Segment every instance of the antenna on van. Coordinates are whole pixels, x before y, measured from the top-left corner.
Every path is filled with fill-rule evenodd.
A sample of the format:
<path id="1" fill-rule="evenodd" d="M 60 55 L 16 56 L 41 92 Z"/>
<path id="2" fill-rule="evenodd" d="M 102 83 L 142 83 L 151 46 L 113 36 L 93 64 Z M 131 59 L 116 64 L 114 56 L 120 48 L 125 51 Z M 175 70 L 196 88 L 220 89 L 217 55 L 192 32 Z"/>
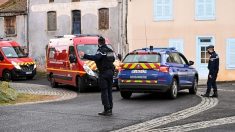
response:
<path id="1" fill-rule="evenodd" d="M 147 37 L 146 24 L 146 19 L 144 20 L 145 26 L 145 38 L 146 46 L 144 47 L 147 47 L 148 46 L 147 41 Z"/>

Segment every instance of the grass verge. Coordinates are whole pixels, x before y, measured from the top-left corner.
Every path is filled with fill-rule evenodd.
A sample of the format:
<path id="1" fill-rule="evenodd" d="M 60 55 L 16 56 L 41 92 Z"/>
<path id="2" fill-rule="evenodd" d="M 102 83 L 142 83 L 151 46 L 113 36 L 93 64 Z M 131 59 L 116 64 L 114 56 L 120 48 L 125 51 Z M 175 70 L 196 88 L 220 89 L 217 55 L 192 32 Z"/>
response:
<path id="1" fill-rule="evenodd" d="M 0 103 L 0 105 L 11 105 L 21 103 L 35 102 L 42 101 L 53 100 L 58 98 L 59 96 L 43 95 L 27 94 L 23 93 L 19 93 L 16 100 L 4 101 L 1 100 Z"/>

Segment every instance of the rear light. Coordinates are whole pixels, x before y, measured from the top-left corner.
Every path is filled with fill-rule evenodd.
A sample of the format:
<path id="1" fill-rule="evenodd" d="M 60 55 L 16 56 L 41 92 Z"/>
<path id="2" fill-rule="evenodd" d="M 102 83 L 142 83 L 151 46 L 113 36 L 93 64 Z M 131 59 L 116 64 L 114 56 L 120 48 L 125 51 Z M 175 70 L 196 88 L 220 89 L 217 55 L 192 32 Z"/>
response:
<path id="1" fill-rule="evenodd" d="M 160 66 L 159 72 L 160 71 L 161 72 L 168 73 L 169 71 L 169 67 L 167 66 Z"/>
<path id="2" fill-rule="evenodd" d="M 123 67 L 117 67 L 118 71 L 119 72 L 123 70 L 125 70 L 121 68 Z"/>

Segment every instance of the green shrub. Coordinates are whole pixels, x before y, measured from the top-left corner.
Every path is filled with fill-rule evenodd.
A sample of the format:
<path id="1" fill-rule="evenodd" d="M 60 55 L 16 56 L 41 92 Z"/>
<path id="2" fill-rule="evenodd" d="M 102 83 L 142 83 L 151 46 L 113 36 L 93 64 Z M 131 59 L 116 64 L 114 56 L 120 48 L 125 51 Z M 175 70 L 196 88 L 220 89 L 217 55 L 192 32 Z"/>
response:
<path id="1" fill-rule="evenodd" d="M 8 82 L 0 82 L 0 102 L 6 102 L 13 101 L 17 99 L 18 94 L 15 89 L 14 89 L 10 87 Z"/>

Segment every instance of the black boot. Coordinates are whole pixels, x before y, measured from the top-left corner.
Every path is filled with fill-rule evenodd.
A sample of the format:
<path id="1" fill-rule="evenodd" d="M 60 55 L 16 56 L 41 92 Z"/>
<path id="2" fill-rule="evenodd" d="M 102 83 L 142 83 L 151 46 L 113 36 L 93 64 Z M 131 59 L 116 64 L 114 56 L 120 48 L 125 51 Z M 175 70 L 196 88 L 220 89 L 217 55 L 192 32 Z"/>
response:
<path id="1" fill-rule="evenodd" d="M 105 110 L 102 112 L 98 113 L 98 115 L 109 116 L 113 115 L 112 114 L 112 109 L 108 109 L 110 110 Z"/>
<path id="2" fill-rule="evenodd" d="M 203 97 L 210 97 L 210 94 L 208 93 L 200 95 Z"/>
<path id="3" fill-rule="evenodd" d="M 214 91 L 214 94 L 210 97 L 213 97 L 218 98 L 218 94 L 217 91 Z"/>

